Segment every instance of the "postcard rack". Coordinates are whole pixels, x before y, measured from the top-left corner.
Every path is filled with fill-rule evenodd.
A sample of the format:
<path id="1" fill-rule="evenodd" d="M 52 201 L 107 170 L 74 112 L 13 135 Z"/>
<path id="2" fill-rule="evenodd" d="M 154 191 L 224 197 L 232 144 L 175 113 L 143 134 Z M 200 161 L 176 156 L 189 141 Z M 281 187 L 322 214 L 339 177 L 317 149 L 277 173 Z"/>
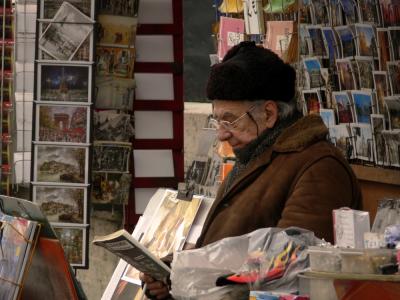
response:
<path id="1" fill-rule="evenodd" d="M 93 96 L 93 81 L 95 4 L 94 0 L 84 1 L 41 1 L 37 11 L 36 34 L 35 82 L 34 91 L 31 174 L 31 200 L 40 206 L 53 226 L 63 247 L 69 262 L 73 268 L 88 268 L 88 245 L 89 209 L 91 153 L 92 137 L 91 128 Z"/>

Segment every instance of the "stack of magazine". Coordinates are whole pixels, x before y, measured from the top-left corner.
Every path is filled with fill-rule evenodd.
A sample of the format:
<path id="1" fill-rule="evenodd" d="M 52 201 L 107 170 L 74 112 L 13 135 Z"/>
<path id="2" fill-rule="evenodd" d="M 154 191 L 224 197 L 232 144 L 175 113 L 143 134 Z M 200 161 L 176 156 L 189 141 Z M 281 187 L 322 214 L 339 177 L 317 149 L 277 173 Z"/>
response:
<path id="1" fill-rule="evenodd" d="M 0 233 L 1 242 L 0 251 L 0 281 L 2 281 L 0 285 L 0 299 L 17 299 L 21 292 L 21 287 L 32 259 L 40 227 L 36 221 L 31 221 L 23 218 L 10 216 L 0 213 L 1 226 Z"/>

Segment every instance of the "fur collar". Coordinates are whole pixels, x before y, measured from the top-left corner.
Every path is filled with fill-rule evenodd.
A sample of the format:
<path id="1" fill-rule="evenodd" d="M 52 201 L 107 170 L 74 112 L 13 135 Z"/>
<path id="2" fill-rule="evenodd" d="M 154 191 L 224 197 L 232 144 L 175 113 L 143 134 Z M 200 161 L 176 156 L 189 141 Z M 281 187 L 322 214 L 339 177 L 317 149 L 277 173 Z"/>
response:
<path id="1" fill-rule="evenodd" d="M 284 130 L 278 138 L 273 146 L 273 150 L 277 152 L 295 152 L 303 150 L 306 147 L 318 141 L 325 139 L 328 133 L 328 130 L 324 123 L 319 115 L 310 115 L 302 118 Z"/>

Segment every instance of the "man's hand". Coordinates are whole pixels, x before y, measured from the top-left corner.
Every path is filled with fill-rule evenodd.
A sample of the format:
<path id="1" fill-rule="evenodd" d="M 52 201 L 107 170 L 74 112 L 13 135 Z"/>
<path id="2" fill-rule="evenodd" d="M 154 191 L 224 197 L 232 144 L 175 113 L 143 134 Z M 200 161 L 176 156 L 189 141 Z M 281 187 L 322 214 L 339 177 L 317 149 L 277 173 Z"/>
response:
<path id="1" fill-rule="evenodd" d="M 156 299 L 160 300 L 165 299 L 171 299 L 171 295 L 170 295 L 168 287 L 164 282 L 155 280 L 155 279 L 148 275 L 141 272 L 139 276 L 141 281 L 145 283 L 146 287 L 145 296 L 151 299 Z"/>

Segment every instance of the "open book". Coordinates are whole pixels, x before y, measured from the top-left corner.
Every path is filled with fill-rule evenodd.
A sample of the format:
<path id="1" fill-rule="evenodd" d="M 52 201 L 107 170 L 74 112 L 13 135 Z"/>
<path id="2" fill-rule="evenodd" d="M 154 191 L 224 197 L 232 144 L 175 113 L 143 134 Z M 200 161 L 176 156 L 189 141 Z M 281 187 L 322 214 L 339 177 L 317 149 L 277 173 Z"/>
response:
<path id="1" fill-rule="evenodd" d="M 142 245 L 125 230 L 122 229 L 111 234 L 104 236 L 96 236 L 93 241 L 93 244 L 103 247 L 121 258 L 138 270 L 149 275 L 158 280 L 162 281 L 170 275 L 170 268 L 158 258 L 148 251 L 148 249 Z"/>

